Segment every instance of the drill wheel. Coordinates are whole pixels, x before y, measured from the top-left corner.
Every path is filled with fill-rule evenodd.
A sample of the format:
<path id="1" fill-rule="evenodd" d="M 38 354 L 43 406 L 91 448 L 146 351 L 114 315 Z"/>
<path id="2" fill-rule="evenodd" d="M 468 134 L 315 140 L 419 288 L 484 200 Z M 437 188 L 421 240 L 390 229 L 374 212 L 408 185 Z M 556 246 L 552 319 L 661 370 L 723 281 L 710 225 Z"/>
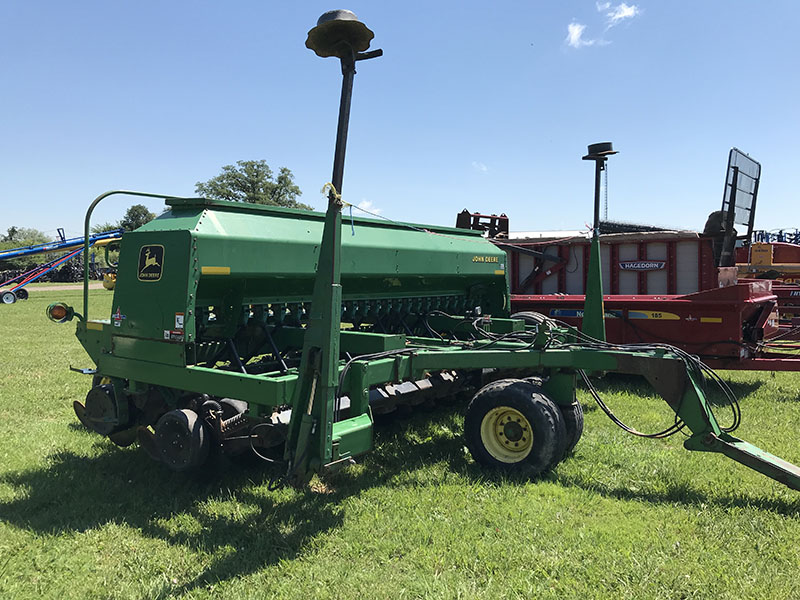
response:
<path id="1" fill-rule="evenodd" d="M 466 444 L 476 462 L 488 467 L 533 476 L 537 476 L 550 470 L 562 459 L 566 445 L 566 429 L 563 417 L 558 407 L 535 385 L 519 379 L 504 379 L 487 384 L 475 395 L 469 405 L 465 419 L 464 432 Z"/>

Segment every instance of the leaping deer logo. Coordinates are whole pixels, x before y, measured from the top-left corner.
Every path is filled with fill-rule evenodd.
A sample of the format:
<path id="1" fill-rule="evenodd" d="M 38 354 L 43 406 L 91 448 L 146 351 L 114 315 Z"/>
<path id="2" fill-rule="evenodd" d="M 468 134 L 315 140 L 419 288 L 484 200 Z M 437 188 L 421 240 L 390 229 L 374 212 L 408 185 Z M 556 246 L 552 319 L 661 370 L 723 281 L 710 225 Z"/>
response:
<path id="1" fill-rule="evenodd" d="M 160 245 L 150 245 L 148 246 L 142 246 L 140 250 L 138 262 L 138 280 L 152 282 L 161 280 L 164 258 L 164 247 Z"/>
<path id="2" fill-rule="evenodd" d="M 141 272 L 152 266 L 156 267 L 160 267 L 161 265 L 157 260 L 157 256 L 151 256 L 150 248 L 145 248 L 145 260 L 144 264 L 141 269 Z"/>

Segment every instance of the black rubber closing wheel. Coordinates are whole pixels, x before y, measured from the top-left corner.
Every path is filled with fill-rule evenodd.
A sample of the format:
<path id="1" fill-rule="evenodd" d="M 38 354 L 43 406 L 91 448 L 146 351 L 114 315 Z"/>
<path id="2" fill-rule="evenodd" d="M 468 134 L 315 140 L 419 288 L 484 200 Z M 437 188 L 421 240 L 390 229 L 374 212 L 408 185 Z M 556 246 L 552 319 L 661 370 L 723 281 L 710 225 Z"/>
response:
<path id="1" fill-rule="evenodd" d="M 514 379 L 504 379 L 485 385 L 473 398 L 469 405 L 465 419 L 464 432 L 466 444 L 476 462 L 489 467 L 523 473 L 529 476 L 536 476 L 554 467 L 563 457 L 566 444 L 566 431 L 562 414 L 556 405 L 542 393 L 541 388 L 524 380 Z"/>
<path id="2" fill-rule="evenodd" d="M 18 300 L 27 300 L 29 296 L 28 292 L 25 288 L 22 288 L 18 289 L 14 292 Z"/>
<path id="3" fill-rule="evenodd" d="M 14 292 L 10 291 L 1 292 L 0 297 L 0 301 L 4 304 L 11 304 L 16 303 L 17 297 Z"/>
<path id="4" fill-rule="evenodd" d="M 201 466 L 208 457 L 210 445 L 209 437 L 204 430 L 202 421 L 194 411 L 185 409 L 169 411 L 160 417 L 155 428 L 155 439 L 158 458 L 174 471 L 183 471 Z"/>

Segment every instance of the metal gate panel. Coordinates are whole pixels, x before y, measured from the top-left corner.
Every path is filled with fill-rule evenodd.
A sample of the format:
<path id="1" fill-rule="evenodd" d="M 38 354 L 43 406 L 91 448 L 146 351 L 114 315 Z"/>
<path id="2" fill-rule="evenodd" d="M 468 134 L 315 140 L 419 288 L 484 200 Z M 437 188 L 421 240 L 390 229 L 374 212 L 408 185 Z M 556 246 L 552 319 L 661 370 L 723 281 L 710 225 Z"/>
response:
<path id="1" fill-rule="evenodd" d="M 686 241 L 684 242 L 678 242 L 676 250 L 677 264 L 677 287 L 676 292 L 679 294 L 687 294 L 699 291 L 699 241 Z"/>
<path id="2" fill-rule="evenodd" d="M 667 244 L 662 242 L 652 242 L 647 244 L 646 249 L 646 255 L 643 259 L 657 263 L 662 263 L 661 268 L 648 271 L 646 275 L 647 287 L 647 294 L 657 294 L 662 295 L 668 293 L 667 258 Z"/>
<path id="3" fill-rule="evenodd" d="M 638 281 L 638 273 L 634 271 L 630 271 L 620 270 L 619 277 L 619 294 L 624 295 L 635 295 L 640 293 Z M 618 258 L 619 262 L 628 261 L 635 261 L 639 259 L 639 252 L 637 244 L 619 244 L 618 249 Z M 619 265 L 612 265 L 612 268 L 619 269 Z"/>

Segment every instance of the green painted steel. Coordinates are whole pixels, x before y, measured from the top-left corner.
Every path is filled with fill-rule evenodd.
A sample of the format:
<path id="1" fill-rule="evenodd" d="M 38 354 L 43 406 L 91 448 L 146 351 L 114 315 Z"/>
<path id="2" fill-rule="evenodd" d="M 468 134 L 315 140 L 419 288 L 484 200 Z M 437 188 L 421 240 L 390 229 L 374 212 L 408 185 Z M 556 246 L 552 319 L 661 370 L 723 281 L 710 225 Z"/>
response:
<path id="1" fill-rule="evenodd" d="M 102 320 L 78 317 L 77 335 L 101 375 L 112 380 L 115 405 L 100 416 L 123 440 L 138 427 L 142 445 L 161 416 L 174 409 L 199 411 L 220 447 L 241 451 L 241 440 L 270 447 L 284 442 L 283 467 L 289 480 L 300 485 L 314 473 L 336 468 L 373 447 L 372 409 L 389 410 L 398 402 L 420 403 L 431 394 L 451 394 L 478 386 L 491 373 L 542 376 L 544 391 L 559 405 L 574 403 L 576 375 L 582 371 L 635 373 L 646 377 L 691 432 L 686 449 L 718 452 L 800 490 L 800 472 L 793 466 L 722 431 L 703 393 L 702 376 L 695 364 L 665 348 L 631 349 L 582 345 L 580 333 L 568 327 L 525 328 L 523 321 L 508 318 L 508 292 L 503 252 L 474 232 L 362 219 L 342 219 L 340 203 L 332 200 L 327 215 L 295 210 L 199 200 L 170 200 L 170 211 L 140 229 L 123 235 L 112 313 Z M 247 410 L 231 417 L 222 407 L 223 399 L 246 402 Z"/>
<path id="2" fill-rule="evenodd" d="M 605 330 L 605 315 L 603 299 L 602 277 L 599 236 L 596 229 L 591 242 L 586 289 L 584 312 L 582 331 L 591 337 L 597 340 L 605 341 L 606 337 Z"/>
<path id="3" fill-rule="evenodd" d="M 237 311 L 241 305 L 285 303 L 288 307 L 284 318 L 297 322 L 292 306 L 311 301 L 325 216 L 303 211 L 216 201 L 173 201 L 171 210 L 138 230 L 123 236 L 118 275 L 114 296 L 114 310 L 120 310 L 119 334 L 138 338 L 161 339 L 175 328 L 176 314 L 183 314 L 187 342 L 196 340 L 196 319 L 207 320 L 207 307 Z M 385 301 L 428 304 L 432 307 L 457 313 L 480 305 L 484 313 L 507 317 L 508 307 L 505 292 L 505 254 L 473 232 L 447 228 L 425 228 L 368 219 L 349 219 L 339 226 L 341 233 L 342 295 L 350 312 L 369 312 Z M 146 261 L 148 248 L 152 254 L 163 247 L 163 264 L 158 278 L 144 279 L 138 276 L 139 262 Z M 229 337 L 238 325 L 230 318 L 225 329 L 216 330 L 214 337 Z"/>

